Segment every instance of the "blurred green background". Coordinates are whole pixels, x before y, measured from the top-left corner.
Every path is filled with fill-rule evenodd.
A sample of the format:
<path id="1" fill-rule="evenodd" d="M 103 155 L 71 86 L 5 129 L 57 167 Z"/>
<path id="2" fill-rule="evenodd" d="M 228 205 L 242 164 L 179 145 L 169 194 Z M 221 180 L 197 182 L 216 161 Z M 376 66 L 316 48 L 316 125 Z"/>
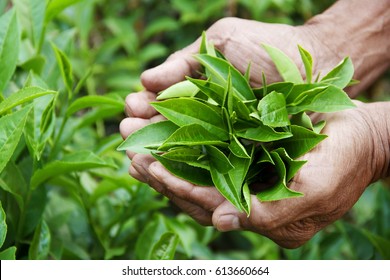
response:
<path id="1" fill-rule="evenodd" d="M 0 258 L 33 259 L 156 259 L 163 258 L 186 259 L 390 259 L 390 199 L 389 182 L 381 181 L 370 186 L 355 206 L 342 219 L 327 227 L 301 248 L 290 250 L 282 249 L 266 238 L 249 232 L 220 233 L 212 228 L 198 225 L 146 185 L 138 182 L 127 174 L 129 159 L 114 149 L 121 141 L 117 126 L 123 117 L 124 96 L 142 89 L 139 77 L 143 70 L 161 63 L 168 55 L 192 42 L 214 22 L 223 17 L 230 16 L 296 25 L 301 23 L 330 6 L 335 1 L 291 0 L 232 0 L 228 1 L 150 0 L 119 0 L 115 1 L 95 0 L 0 0 L 0 16 L 15 12 L 18 34 L 15 43 L 17 59 L 8 83 L 1 91 L 1 98 L 7 98 L 19 90 L 32 85 L 58 92 L 53 99 L 38 98 L 33 101 L 35 110 L 50 111 L 49 125 L 35 124 L 38 128 L 26 125 L 20 140 L 10 160 L 0 175 L 0 195 L 3 212 L 1 216 L 3 230 L 7 229 Z M 390 77 L 388 73 L 359 97 L 365 101 L 390 100 Z M 78 159 L 69 159 L 69 155 L 80 153 L 91 150 L 94 164 Z M 28 139 L 29 131 L 34 129 L 48 136 L 35 142 Z M 69 167 L 64 163 L 73 163 L 75 168 Z M 15 106 L 11 114 L 21 109 Z M 34 179 L 37 186 L 31 187 Z"/>

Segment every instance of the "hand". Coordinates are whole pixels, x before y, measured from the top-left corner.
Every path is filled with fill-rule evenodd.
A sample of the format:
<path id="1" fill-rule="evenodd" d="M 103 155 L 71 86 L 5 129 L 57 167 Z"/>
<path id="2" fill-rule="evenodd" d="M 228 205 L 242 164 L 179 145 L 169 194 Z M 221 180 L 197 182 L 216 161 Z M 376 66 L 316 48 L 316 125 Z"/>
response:
<path id="1" fill-rule="evenodd" d="M 249 219 L 244 213 L 240 213 L 227 201 L 219 193 L 214 187 L 202 187 L 196 186 L 173 176 L 150 156 L 128 153 L 132 161 L 129 171 L 131 175 L 139 180 L 147 183 L 170 199 L 200 223 L 204 225 L 213 225 L 219 230 L 224 231 L 238 229 L 250 230 L 267 236 L 282 246 L 292 248 L 299 246 L 311 238 L 320 229 L 340 217 L 354 204 L 365 188 L 376 177 L 373 162 L 374 149 L 369 126 L 361 109 L 323 116 L 329 122 L 324 132 L 330 136 L 316 148 L 303 157 L 310 162 L 303 167 L 290 184 L 290 188 L 305 193 L 305 197 L 261 204 L 254 196 L 252 200 L 252 212 Z M 230 18 L 219 21 L 207 31 L 207 35 L 229 60 L 242 71 L 246 69 L 248 62 L 252 60 L 252 74 L 251 82 L 253 86 L 259 85 L 261 77 L 258 73 L 264 72 L 270 83 L 280 79 L 274 67 L 260 46 L 262 42 L 278 47 L 295 60 L 298 65 L 300 60 L 296 45 L 300 44 L 310 51 L 317 60 L 314 69 L 315 74 L 319 68 L 327 70 L 334 66 L 340 59 L 319 41 L 312 28 L 294 27 L 283 25 L 264 24 L 257 22 Z M 162 65 L 144 72 L 141 78 L 146 91 L 130 94 L 126 100 L 126 112 L 129 117 L 122 121 L 120 128 L 123 138 L 151 122 L 159 121 L 163 118 L 148 104 L 155 99 L 155 93 L 183 79 L 187 75 L 196 76 L 198 65 L 191 55 L 199 50 L 199 40 L 193 44 L 169 57 Z"/>

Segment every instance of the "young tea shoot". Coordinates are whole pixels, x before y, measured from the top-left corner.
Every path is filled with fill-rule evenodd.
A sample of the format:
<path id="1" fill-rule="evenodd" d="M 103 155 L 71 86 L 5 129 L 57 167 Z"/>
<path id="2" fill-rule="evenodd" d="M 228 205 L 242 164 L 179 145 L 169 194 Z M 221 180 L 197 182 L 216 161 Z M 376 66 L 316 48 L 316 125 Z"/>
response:
<path id="1" fill-rule="evenodd" d="M 117 150 L 130 150 L 140 153 L 150 153 L 172 174 L 195 184 L 207 186 L 214 185 L 222 195 L 238 209 L 250 215 L 251 193 L 263 202 L 304 196 L 288 187 L 289 182 L 306 162 L 297 159 L 311 150 L 328 136 L 320 133 L 326 122 L 312 123 L 308 112 L 332 112 L 355 107 L 343 89 L 351 82 L 354 70 L 350 58 L 346 58 L 320 80 L 313 82 L 312 64 L 313 60 L 309 52 L 299 45 L 298 47 L 306 74 L 305 82 L 295 63 L 279 49 L 269 45 L 262 45 L 274 63 L 284 81 L 266 85 L 264 75 L 262 88 L 251 88 L 249 81 L 249 70 L 244 76 L 208 42 L 204 32 L 200 52 L 195 57 L 203 67 L 203 79 L 188 78 L 184 81 L 174 85 L 160 93 L 151 105 L 168 120 L 149 125 L 132 134 L 119 146 Z M 257 191 L 255 186 L 260 184 L 267 187 Z"/>

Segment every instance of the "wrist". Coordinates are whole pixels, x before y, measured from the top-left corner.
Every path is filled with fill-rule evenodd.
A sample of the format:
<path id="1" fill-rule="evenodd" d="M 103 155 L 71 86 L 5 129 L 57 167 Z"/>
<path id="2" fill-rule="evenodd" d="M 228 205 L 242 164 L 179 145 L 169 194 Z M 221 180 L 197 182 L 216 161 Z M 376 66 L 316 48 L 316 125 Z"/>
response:
<path id="1" fill-rule="evenodd" d="M 373 176 L 372 181 L 373 182 L 386 177 L 390 176 L 390 102 L 377 102 L 373 103 L 364 103 L 360 106 L 358 110 L 361 110 L 365 121 L 369 128 L 370 135 L 371 139 L 372 151 L 372 161 L 371 165 L 373 169 L 372 172 Z"/>
<path id="2" fill-rule="evenodd" d="M 360 80 L 360 84 L 349 89 L 350 96 L 356 96 L 358 92 L 364 90 L 378 78 L 390 65 L 390 41 L 387 39 L 390 38 L 390 1 L 386 0 L 380 0 L 376 1 L 368 0 L 339 0 L 334 5 L 324 12 L 314 17 L 306 23 L 303 27 L 315 34 L 318 41 L 316 54 L 325 52 L 322 62 L 326 64 L 327 59 L 332 61 L 335 59 L 339 61 L 346 56 L 350 56 L 355 68 L 355 72 L 354 79 Z M 330 55 L 334 57 L 325 58 Z M 322 71 L 322 76 L 326 73 Z"/>

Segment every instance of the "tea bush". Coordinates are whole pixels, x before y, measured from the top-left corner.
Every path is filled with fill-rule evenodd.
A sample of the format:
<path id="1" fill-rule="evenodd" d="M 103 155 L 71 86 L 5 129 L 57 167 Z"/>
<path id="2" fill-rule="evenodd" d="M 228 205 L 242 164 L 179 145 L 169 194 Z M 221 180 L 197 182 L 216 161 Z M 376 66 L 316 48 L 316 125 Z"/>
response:
<path id="1" fill-rule="evenodd" d="M 212 228 L 198 225 L 146 185 L 130 177 L 127 171 L 129 162 L 125 154 L 117 152 L 116 148 L 122 140 L 118 132 L 118 125 L 123 116 L 124 99 L 127 94 L 141 89 L 139 75 L 145 69 L 161 62 L 167 55 L 191 42 L 212 23 L 223 16 L 236 16 L 271 22 L 298 24 L 329 6 L 334 1 L 288 0 L 185 1 L 177 0 L 166 1 L 148 0 L 116 1 L 94 0 L 13 0 L 0 3 L 0 259 L 277 259 L 361 259 L 390 258 L 390 194 L 387 182 L 378 182 L 369 187 L 357 204 L 344 218 L 321 231 L 310 241 L 299 249 L 291 250 L 282 249 L 266 238 L 250 232 L 219 233 Z M 390 100 L 389 79 L 385 77 L 361 98 L 369 100 Z"/>

